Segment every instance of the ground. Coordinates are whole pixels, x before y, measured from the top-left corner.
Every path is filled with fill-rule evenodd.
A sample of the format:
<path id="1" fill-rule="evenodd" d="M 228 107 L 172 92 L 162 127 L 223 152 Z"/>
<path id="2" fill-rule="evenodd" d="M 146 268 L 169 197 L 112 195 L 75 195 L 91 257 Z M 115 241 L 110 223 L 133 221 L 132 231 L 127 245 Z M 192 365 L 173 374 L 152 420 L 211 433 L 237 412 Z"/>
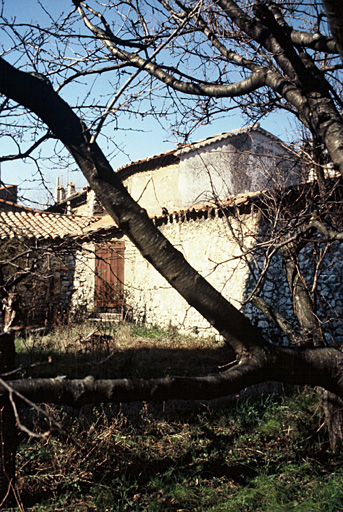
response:
<path id="1" fill-rule="evenodd" d="M 126 405 L 87 407 L 79 411 L 64 407 L 43 406 L 61 426 L 42 438 L 30 438 L 22 432 L 17 461 L 18 511 L 36 512 L 61 511 L 161 512 L 166 510 L 184 512 L 230 511 L 287 512 L 334 512 L 343 510 L 343 456 L 329 452 L 326 428 L 317 392 L 305 388 L 281 389 L 248 390 L 240 397 L 230 397 L 212 402 L 137 403 Z M 43 338 L 17 340 L 19 359 L 23 364 L 52 361 L 23 371 L 27 375 L 65 374 L 78 377 L 92 373 L 116 376 L 158 376 L 168 373 L 197 374 L 216 370 L 230 360 L 226 346 L 212 340 L 186 339 L 176 333 L 125 325 L 111 331 L 92 333 L 95 326 L 83 325 L 58 330 Z M 36 433 L 50 429 L 49 421 L 24 408 L 21 412 L 22 421 Z"/>

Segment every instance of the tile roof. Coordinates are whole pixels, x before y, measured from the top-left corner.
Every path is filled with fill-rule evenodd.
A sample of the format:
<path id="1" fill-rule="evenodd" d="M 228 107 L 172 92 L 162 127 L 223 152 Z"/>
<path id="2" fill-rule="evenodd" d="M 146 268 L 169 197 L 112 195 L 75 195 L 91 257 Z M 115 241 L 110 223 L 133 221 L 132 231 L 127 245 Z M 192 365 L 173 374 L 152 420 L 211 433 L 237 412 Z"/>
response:
<path id="1" fill-rule="evenodd" d="M 29 207 L 26 207 L 17 203 L 0 198 L 0 211 L 4 210 L 11 211 L 25 211 L 34 212 L 38 212 L 41 210 L 36 210 Z"/>
<path id="2" fill-rule="evenodd" d="M 52 240 L 60 241 L 64 238 L 73 238 L 81 241 L 112 236 L 114 231 L 118 229 L 117 225 L 110 215 L 94 216 L 90 217 L 86 216 L 68 215 L 53 213 L 40 212 L 32 210 L 32 212 L 0 212 L 0 240 L 15 238 L 43 240 L 47 241 Z M 154 224 L 158 226 L 168 223 L 189 221 L 196 218 L 207 217 L 208 213 L 213 217 L 219 215 L 222 210 L 228 210 L 237 208 L 243 212 L 254 204 L 262 206 L 264 197 L 265 191 L 256 191 L 228 197 L 217 204 L 209 203 L 194 205 L 190 207 L 151 217 Z M 301 195 L 301 189 L 290 187 L 285 191 L 296 196 Z M 303 184 L 302 187 L 309 186 L 309 184 Z"/>
<path id="3" fill-rule="evenodd" d="M 184 222 L 192 219 L 208 212 L 219 212 L 226 209 L 237 208 L 243 208 L 254 203 L 258 203 L 266 191 L 259 191 L 257 192 L 252 192 L 229 197 L 217 204 L 209 203 L 195 205 L 182 209 L 176 211 L 172 211 L 167 214 L 155 215 L 151 216 L 151 220 L 158 226 L 173 222 Z M 118 228 L 111 216 L 107 214 L 97 218 L 97 220 L 85 229 L 83 235 L 78 238 L 87 239 L 91 237 L 107 237 L 112 235 L 114 230 Z"/>
<path id="4" fill-rule="evenodd" d="M 92 231 L 91 226 L 97 222 L 98 218 L 72 215 L 64 215 L 53 213 L 47 213 L 31 210 L 33 211 L 0 211 L 0 240 L 12 238 L 24 239 L 49 240 L 61 239 L 69 237 L 76 238 L 84 235 Z"/>
<path id="5" fill-rule="evenodd" d="M 181 156 L 191 152 L 218 142 L 244 134 L 252 132 L 257 132 L 262 134 L 267 137 L 272 141 L 282 143 L 282 141 L 269 132 L 263 129 L 258 124 L 254 124 L 248 126 L 211 136 L 193 143 L 185 144 L 181 144 L 176 148 L 138 160 L 126 164 L 117 169 L 116 172 L 124 180 L 132 174 L 138 171 L 152 170 L 161 165 L 161 164 L 166 165 L 179 162 Z"/>

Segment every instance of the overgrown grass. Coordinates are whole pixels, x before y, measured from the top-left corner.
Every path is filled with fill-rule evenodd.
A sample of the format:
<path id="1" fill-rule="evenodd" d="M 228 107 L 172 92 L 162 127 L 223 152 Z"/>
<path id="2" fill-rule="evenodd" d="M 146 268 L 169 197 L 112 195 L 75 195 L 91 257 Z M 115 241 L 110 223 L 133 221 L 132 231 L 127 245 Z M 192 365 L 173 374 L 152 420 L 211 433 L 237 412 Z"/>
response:
<path id="1" fill-rule="evenodd" d="M 25 376 L 52 376 L 60 374 L 75 378 L 80 378 L 90 374 L 104 378 L 140 377 L 145 378 L 162 376 L 168 374 L 198 375 L 218 371 L 218 365 L 227 363 L 232 360 L 232 353 L 224 343 L 208 339 L 181 336 L 175 329 L 167 330 L 138 326 L 134 324 L 124 324 L 116 327 L 102 328 L 93 324 L 85 324 L 61 327 L 54 332 L 42 337 L 18 338 L 17 343 L 18 364 L 23 364 Z M 30 367 L 43 362 L 43 366 Z"/>
<path id="2" fill-rule="evenodd" d="M 297 390 L 292 393 L 246 394 L 239 398 L 234 397 L 209 403 L 178 402 L 149 404 L 139 403 L 129 405 L 88 407 L 79 412 L 68 408 L 46 407 L 52 416 L 61 423 L 62 428 L 43 439 L 26 438 L 23 433 L 18 453 L 18 492 L 27 512 L 65 511 L 140 512 L 178 511 L 255 512 L 338 512 L 343 510 L 343 474 L 342 457 L 330 453 L 318 395 L 313 390 Z M 128 325 L 115 331 L 117 356 L 125 351 L 126 342 L 132 351 L 135 345 L 170 350 L 172 344 L 176 350 L 177 364 L 158 352 L 152 356 L 145 355 L 144 363 L 157 373 L 164 374 L 164 363 L 191 373 L 199 368 L 197 361 L 202 360 L 203 370 L 223 363 L 224 348 L 220 344 L 212 350 L 207 341 L 189 340 L 193 357 L 198 352 L 196 361 L 189 361 L 184 339 L 174 332 L 151 336 Z M 45 423 L 27 410 L 23 410 L 21 419 L 35 431 L 44 431 Z M 48 353 L 47 346 L 49 342 L 45 339 L 44 358 Z M 73 353 L 72 347 L 66 347 L 65 354 Z M 140 363 L 133 355 L 132 364 Z M 120 373 L 120 363 L 113 367 Z M 105 371 L 108 361 L 100 365 Z M 21 348 L 23 358 L 28 353 Z"/>

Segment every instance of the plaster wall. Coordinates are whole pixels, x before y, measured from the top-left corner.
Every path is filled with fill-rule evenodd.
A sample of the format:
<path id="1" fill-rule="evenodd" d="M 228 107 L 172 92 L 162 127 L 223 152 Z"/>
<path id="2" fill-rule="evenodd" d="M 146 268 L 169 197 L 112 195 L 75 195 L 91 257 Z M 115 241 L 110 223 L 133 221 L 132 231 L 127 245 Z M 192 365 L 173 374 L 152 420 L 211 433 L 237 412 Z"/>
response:
<path id="1" fill-rule="evenodd" d="M 294 159 L 290 160 L 290 153 L 282 148 L 281 144 L 259 132 L 252 132 L 235 135 L 202 147 L 195 147 L 188 151 L 179 151 L 180 162 L 148 171 L 138 172 L 128 178 L 125 182 L 129 192 L 150 215 L 161 215 L 163 207 L 170 213 L 188 208 L 197 204 L 209 203 L 215 199 L 225 199 L 229 196 L 247 192 L 256 191 L 277 186 L 285 186 L 291 184 L 295 179 L 291 171 L 294 164 Z"/>
<path id="2" fill-rule="evenodd" d="M 140 206 L 146 210 L 150 216 L 157 215 L 161 215 L 163 207 L 170 211 L 179 210 L 181 206 L 179 184 L 179 174 L 180 170 L 178 164 L 174 164 L 151 171 L 139 172 L 128 178 L 125 182 L 129 192 L 135 200 L 139 202 Z"/>
<path id="3" fill-rule="evenodd" d="M 277 186 L 285 186 L 291 184 L 296 176 L 289 172 L 294 163 L 294 159 L 290 160 L 290 153 L 283 149 L 279 143 L 259 132 L 240 134 L 193 151 L 180 155 L 180 177 L 179 188 L 181 192 L 181 203 L 183 208 L 197 204 L 201 204 L 211 201 L 215 198 L 222 200 L 232 195 L 261 190 Z"/>
<path id="4" fill-rule="evenodd" d="M 210 216 L 187 221 L 178 221 L 169 222 L 159 228 L 162 232 L 184 255 L 189 262 L 193 266 L 219 291 L 231 302 L 236 306 L 240 307 L 245 294 L 248 267 L 244 261 L 240 258 L 241 252 L 239 240 L 244 237 L 246 248 L 254 244 L 254 236 L 258 228 L 259 218 L 257 214 L 241 215 L 239 224 L 233 217 L 229 223 L 225 217 L 219 218 L 218 210 L 214 218 Z M 134 320 L 152 325 L 156 324 L 164 327 L 175 326 L 183 331 L 197 333 L 204 335 L 213 335 L 217 333 L 201 315 L 194 310 L 140 254 L 132 243 L 127 240 L 125 258 L 125 300 Z"/>

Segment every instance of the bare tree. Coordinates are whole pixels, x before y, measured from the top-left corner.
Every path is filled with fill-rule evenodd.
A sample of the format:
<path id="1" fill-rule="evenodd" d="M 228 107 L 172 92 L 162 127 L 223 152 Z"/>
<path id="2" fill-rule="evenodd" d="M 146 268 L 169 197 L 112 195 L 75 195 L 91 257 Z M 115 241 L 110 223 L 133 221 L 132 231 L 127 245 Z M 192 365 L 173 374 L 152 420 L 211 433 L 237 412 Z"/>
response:
<path id="1" fill-rule="evenodd" d="M 29 158 L 48 138 L 60 141 L 70 153 L 108 212 L 145 257 L 190 304 L 199 311 L 224 338 L 236 353 L 236 364 L 219 375 L 194 378 L 171 377 L 147 381 L 137 380 L 95 381 L 91 377 L 81 381 L 62 379 L 15 380 L 7 382 L 10 387 L 33 400 L 80 405 L 91 402 L 180 398 L 213 398 L 237 391 L 252 384 L 268 380 L 321 386 L 343 399 L 342 352 L 333 346 L 317 346 L 317 326 L 302 324 L 297 340 L 311 341 L 310 345 L 277 346 L 232 305 L 187 263 L 182 254 L 167 241 L 149 219 L 146 213 L 129 195 L 98 144 L 106 123 L 113 119 L 118 124 L 120 112 L 140 103 L 145 110 L 148 101 L 155 115 L 154 103 L 157 95 L 180 113 L 182 122 L 194 125 L 208 121 L 216 112 L 227 113 L 234 106 L 240 106 L 246 114 L 256 119 L 273 110 L 284 109 L 294 114 L 313 135 L 320 154 L 326 149 L 333 165 L 343 175 L 343 126 L 342 121 L 340 40 L 330 35 L 323 5 L 315 1 L 304 9 L 301 2 L 249 3 L 227 0 L 193 3 L 161 1 L 152 7 L 134 2 L 110 3 L 107 11 L 99 4 L 101 12 L 85 2 L 74 1 L 74 10 L 44 29 L 28 23 L 23 33 L 16 23 L 3 18 L 2 28 L 13 43 L 12 50 L 6 49 L 0 62 L 0 91 L 3 96 L 1 113 L 13 120 L 10 132 L 14 138 L 27 132 L 36 134 L 33 142 L 24 149 L 18 144 L 18 153 L 5 158 Z M 108 73 L 113 77 L 112 96 L 105 105 L 102 98 L 90 103 L 90 93 L 77 105 L 69 104 L 61 97 L 65 88 L 84 78 Z M 304 233 L 319 234 L 328 242 L 342 239 L 341 227 L 323 221 L 325 217 L 306 210 L 303 226 L 298 226 Z M 293 245 L 288 240 L 283 253 L 288 283 L 297 296 L 306 298 L 307 290 L 301 288 L 301 279 L 293 279 L 301 244 L 295 240 Z M 163 114 L 164 104 L 156 103 Z M 195 107 L 188 118 L 190 104 Z"/>

